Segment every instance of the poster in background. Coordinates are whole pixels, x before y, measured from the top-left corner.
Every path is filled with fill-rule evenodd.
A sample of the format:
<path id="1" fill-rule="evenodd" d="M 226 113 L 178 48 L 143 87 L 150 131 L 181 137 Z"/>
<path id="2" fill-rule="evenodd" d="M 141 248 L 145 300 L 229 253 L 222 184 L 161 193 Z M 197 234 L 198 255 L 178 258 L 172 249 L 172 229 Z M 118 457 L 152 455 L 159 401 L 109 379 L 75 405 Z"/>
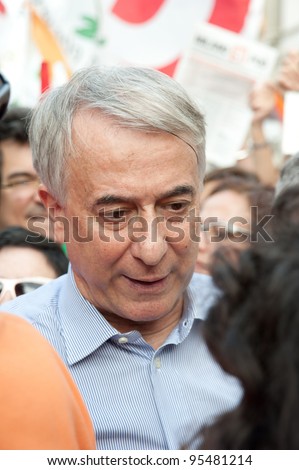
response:
<path id="1" fill-rule="evenodd" d="M 64 83 L 73 72 L 79 68 L 92 64 L 124 64 L 141 65 L 158 69 L 172 76 L 183 52 L 190 42 L 195 24 L 205 22 L 218 25 L 249 38 L 256 38 L 260 30 L 263 14 L 264 0 L 67 0 L 0 0 L 0 71 L 7 76 L 12 86 L 12 102 L 24 105 L 34 105 L 45 87 L 51 87 Z"/>
<path id="2" fill-rule="evenodd" d="M 175 73 L 175 77 L 198 103 L 205 117 L 207 125 L 207 161 L 214 166 L 230 166 L 235 164 L 237 151 L 241 149 L 243 145 L 249 130 L 252 114 L 249 104 L 249 96 L 254 84 L 270 79 L 277 60 L 277 50 L 253 40 L 247 39 L 235 33 L 210 24 L 199 23 L 195 30 L 192 40 L 181 59 Z"/>

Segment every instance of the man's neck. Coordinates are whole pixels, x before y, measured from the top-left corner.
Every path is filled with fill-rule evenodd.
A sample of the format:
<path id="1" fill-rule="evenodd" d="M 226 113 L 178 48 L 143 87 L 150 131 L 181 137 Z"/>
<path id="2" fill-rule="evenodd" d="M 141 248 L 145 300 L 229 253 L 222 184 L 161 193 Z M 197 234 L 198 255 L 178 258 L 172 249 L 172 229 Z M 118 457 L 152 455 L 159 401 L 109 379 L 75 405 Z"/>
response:
<path id="1" fill-rule="evenodd" d="M 183 298 L 171 313 L 153 321 L 137 322 L 106 313 L 101 312 L 107 321 L 117 330 L 122 333 L 127 333 L 130 331 L 138 331 L 146 342 L 156 351 L 162 345 L 181 319 L 183 308 Z"/>

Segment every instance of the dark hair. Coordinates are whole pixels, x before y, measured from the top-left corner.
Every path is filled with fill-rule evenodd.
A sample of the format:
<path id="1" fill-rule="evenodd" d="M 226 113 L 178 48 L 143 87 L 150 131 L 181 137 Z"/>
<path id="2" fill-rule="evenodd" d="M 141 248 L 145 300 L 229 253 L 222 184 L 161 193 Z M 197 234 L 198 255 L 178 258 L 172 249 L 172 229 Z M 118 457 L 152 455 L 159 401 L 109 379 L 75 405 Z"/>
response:
<path id="1" fill-rule="evenodd" d="M 298 153 L 288 158 L 281 169 L 280 176 L 276 184 L 276 198 L 283 191 L 290 187 L 298 185 L 299 181 L 299 155 Z"/>
<path id="2" fill-rule="evenodd" d="M 4 140 L 11 139 L 17 142 L 21 143 L 25 143 L 29 142 L 28 132 L 28 128 L 30 123 L 31 109 L 24 107 L 10 107 L 7 111 L 0 122 L 0 142 Z"/>
<path id="3" fill-rule="evenodd" d="M 277 230 L 283 229 L 284 227 L 286 228 L 290 225 L 295 225 L 299 227 L 299 186 L 290 186 L 283 190 L 279 194 L 275 199 L 273 205 L 272 210 L 274 217 L 274 223 L 277 224 Z"/>
<path id="4" fill-rule="evenodd" d="M 68 269 L 68 259 L 63 252 L 60 246 L 54 242 L 47 239 L 41 235 L 21 227 L 10 227 L 1 231 L 0 232 L 0 250 L 5 247 L 22 247 L 31 248 L 40 252 L 45 256 L 48 262 L 55 271 L 58 277 L 59 276 L 66 273 Z"/>
<path id="5" fill-rule="evenodd" d="M 222 181 L 213 189 L 209 195 L 210 196 L 219 192 L 227 190 L 230 190 L 240 194 L 244 194 L 247 198 L 250 206 L 266 207 L 266 210 L 272 206 L 274 197 L 274 187 L 260 183 L 257 183 L 232 177 L 227 177 Z"/>
<path id="6" fill-rule="evenodd" d="M 221 182 L 227 178 L 235 178 L 254 183 L 259 183 L 260 180 L 257 174 L 240 168 L 235 166 L 219 168 L 207 172 L 204 179 L 204 183 L 212 181 L 217 181 Z"/>
<path id="7" fill-rule="evenodd" d="M 271 210 L 273 217 L 269 226 L 269 231 L 272 237 L 276 242 L 279 241 L 281 245 L 282 243 L 287 247 L 291 236 L 295 238 L 299 239 L 299 186 L 290 186 L 282 190 L 275 199 Z"/>
<path id="8" fill-rule="evenodd" d="M 298 400 L 299 392 L 299 304 L 298 300 L 299 282 L 299 239 L 290 234 L 288 244 L 283 243 L 271 244 L 262 247 L 258 245 L 241 253 L 237 263 L 228 263 L 222 252 L 218 253 L 218 260 L 212 272 L 213 278 L 221 293 L 203 325 L 203 335 L 214 358 L 226 372 L 235 376 L 240 380 L 244 393 L 239 405 L 231 411 L 219 417 L 216 421 L 201 432 L 203 439 L 203 449 L 299 449 L 299 434 L 298 430 L 299 416 Z"/>

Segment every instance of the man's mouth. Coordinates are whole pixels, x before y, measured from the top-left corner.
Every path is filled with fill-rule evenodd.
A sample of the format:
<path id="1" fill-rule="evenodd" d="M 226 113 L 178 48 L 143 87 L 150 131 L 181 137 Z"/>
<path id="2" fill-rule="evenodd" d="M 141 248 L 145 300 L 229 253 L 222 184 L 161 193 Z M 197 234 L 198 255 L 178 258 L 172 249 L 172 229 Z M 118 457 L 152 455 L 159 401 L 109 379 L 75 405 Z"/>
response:
<path id="1" fill-rule="evenodd" d="M 168 279 L 168 275 L 164 275 L 166 276 L 153 277 L 143 278 L 138 278 L 138 279 L 125 276 L 124 277 L 128 282 L 128 284 L 132 287 L 137 289 L 141 291 L 151 291 L 155 292 L 160 290 L 164 288 L 166 284 Z"/>

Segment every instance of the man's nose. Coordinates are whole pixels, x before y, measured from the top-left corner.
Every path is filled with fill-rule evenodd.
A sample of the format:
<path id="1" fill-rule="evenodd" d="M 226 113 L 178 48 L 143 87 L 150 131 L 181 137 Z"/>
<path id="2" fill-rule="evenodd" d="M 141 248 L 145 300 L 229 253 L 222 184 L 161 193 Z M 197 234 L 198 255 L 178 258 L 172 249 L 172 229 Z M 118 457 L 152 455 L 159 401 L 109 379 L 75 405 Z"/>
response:
<path id="1" fill-rule="evenodd" d="M 168 248 L 168 244 L 166 237 L 165 221 L 163 217 L 156 217 L 146 221 L 146 225 L 147 229 L 143 232 L 135 235 L 133 234 L 131 246 L 131 252 L 134 257 L 140 259 L 145 265 L 154 266 L 160 262 L 164 256 Z"/>

